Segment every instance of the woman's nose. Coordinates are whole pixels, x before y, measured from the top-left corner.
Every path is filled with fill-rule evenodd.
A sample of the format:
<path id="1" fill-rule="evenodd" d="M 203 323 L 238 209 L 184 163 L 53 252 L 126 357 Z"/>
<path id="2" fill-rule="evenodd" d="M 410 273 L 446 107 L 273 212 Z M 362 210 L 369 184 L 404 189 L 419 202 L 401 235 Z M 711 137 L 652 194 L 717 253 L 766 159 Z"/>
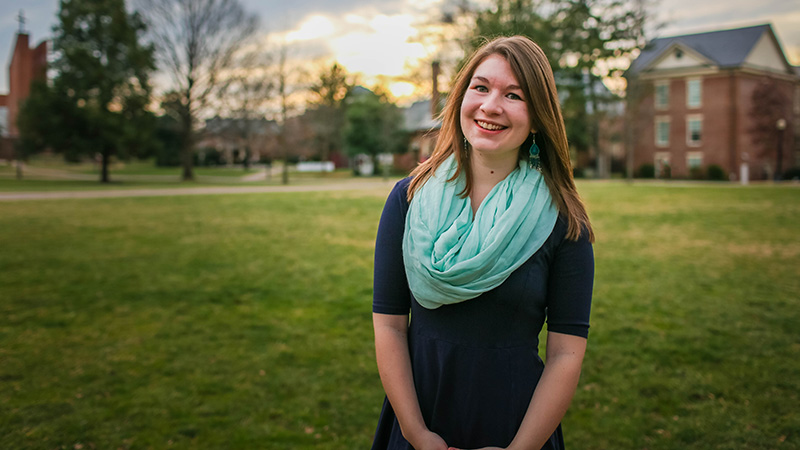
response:
<path id="1" fill-rule="evenodd" d="M 481 104 L 480 108 L 483 113 L 487 114 L 496 115 L 502 113 L 502 107 L 500 101 L 501 99 L 496 95 L 490 95 L 485 98 L 485 101 Z"/>

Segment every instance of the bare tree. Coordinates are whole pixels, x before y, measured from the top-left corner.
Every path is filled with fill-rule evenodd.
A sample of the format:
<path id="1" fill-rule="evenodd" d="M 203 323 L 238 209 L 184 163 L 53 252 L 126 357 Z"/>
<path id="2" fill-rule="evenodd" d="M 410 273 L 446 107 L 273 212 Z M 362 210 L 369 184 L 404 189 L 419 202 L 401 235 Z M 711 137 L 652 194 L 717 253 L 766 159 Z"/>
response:
<path id="1" fill-rule="evenodd" d="M 279 144 L 283 151 L 283 159 L 282 182 L 285 185 L 289 183 L 288 167 L 289 161 L 289 147 L 287 144 L 287 122 L 289 106 L 288 98 L 290 93 L 288 84 L 287 54 L 288 50 L 285 42 L 279 50 L 278 69 L 278 92 L 280 99 L 280 112 L 279 119 L 280 125 Z"/>
<path id="2" fill-rule="evenodd" d="M 284 40 L 276 45 L 274 52 L 274 63 L 272 77 L 276 96 L 273 102 L 270 102 L 272 114 L 278 124 L 277 154 L 282 156 L 283 161 L 282 176 L 282 184 L 289 184 L 289 161 L 293 154 L 298 156 L 297 145 L 308 141 L 306 121 L 296 115 L 301 111 L 300 98 L 308 89 L 308 73 L 299 66 L 296 59 L 291 57 L 297 49 Z"/>
<path id="3" fill-rule="evenodd" d="M 241 53 L 236 59 L 235 65 L 219 91 L 219 103 L 226 111 L 228 116 L 233 119 L 232 125 L 233 129 L 228 131 L 233 133 L 235 139 L 243 148 L 244 153 L 243 160 L 245 169 L 249 168 L 249 161 L 252 157 L 253 153 L 268 133 L 266 117 L 270 112 L 274 94 L 277 89 L 273 64 L 273 56 L 259 46 L 253 50 Z"/>
<path id="4" fill-rule="evenodd" d="M 199 118 L 218 89 L 223 85 L 226 71 L 232 67 L 235 53 L 255 34 L 258 21 L 255 15 L 245 11 L 238 0 L 137 0 L 137 8 L 149 24 L 148 29 L 156 49 L 156 54 L 161 68 L 172 77 L 173 89 L 179 96 L 180 119 L 182 139 L 181 157 L 184 180 L 193 180 L 193 153 Z"/>
<path id="5" fill-rule="evenodd" d="M 791 121 L 791 101 L 786 91 L 782 92 L 781 86 L 773 79 L 769 78 L 759 83 L 752 93 L 749 113 L 750 125 L 748 130 L 755 153 L 769 165 L 768 175 L 772 168 L 771 163 L 775 160 L 774 176 L 777 181 L 781 176 L 783 158 L 782 151 L 787 136 L 786 129 L 792 130 Z M 782 122 L 782 126 L 778 125 Z"/>

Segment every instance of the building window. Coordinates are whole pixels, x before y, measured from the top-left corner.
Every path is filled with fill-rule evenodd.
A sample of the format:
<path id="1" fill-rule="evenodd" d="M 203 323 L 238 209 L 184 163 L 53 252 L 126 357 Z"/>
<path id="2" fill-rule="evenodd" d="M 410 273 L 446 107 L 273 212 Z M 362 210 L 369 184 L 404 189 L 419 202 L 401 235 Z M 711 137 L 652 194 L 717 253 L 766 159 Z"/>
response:
<path id="1" fill-rule="evenodd" d="M 670 118 L 666 116 L 660 116 L 655 118 L 655 142 L 656 146 L 661 147 L 665 147 L 669 145 L 670 127 Z"/>
<path id="2" fill-rule="evenodd" d="M 703 156 L 702 152 L 688 152 L 686 157 L 687 159 L 687 166 L 690 170 L 702 168 Z"/>
<path id="3" fill-rule="evenodd" d="M 0 106 L 0 136 L 5 137 L 9 137 L 8 128 L 8 108 L 4 106 Z"/>
<path id="4" fill-rule="evenodd" d="M 669 152 L 656 152 L 654 160 L 655 178 L 663 179 L 664 178 L 671 178 L 671 156 Z"/>
<path id="5" fill-rule="evenodd" d="M 697 146 L 701 145 L 702 141 L 702 116 L 698 115 L 687 116 L 687 144 L 691 146 Z"/>
<path id="6" fill-rule="evenodd" d="M 702 101 L 702 79 L 697 78 L 693 79 L 687 79 L 687 108 L 697 108 L 701 107 Z"/>
<path id="7" fill-rule="evenodd" d="M 702 168 L 703 160 L 703 152 L 693 151 L 695 152 L 687 152 L 686 157 L 686 163 L 688 171 L 689 177 L 693 179 L 702 179 L 704 176 L 704 172 Z"/>
<path id="8" fill-rule="evenodd" d="M 667 109 L 669 104 L 669 80 L 665 81 L 660 81 L 656 82 L 655 87 L 655 107 L 658 109 Z"/>

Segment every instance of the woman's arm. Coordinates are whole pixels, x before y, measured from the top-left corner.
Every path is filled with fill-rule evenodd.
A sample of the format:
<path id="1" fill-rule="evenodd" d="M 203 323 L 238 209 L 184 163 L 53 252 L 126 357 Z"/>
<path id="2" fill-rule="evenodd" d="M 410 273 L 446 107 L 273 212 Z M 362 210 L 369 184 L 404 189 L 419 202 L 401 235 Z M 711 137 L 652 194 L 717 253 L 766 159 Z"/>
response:
<path id="1" fill-rule="evenodd" d="M 429 430 L 423 420 L 416 394 L 413 378 L 407 339 L 408 315 L 394 315 L 373 313 L 376 351 L 376 359 L 382 384 L 400 425 L 404 438 L 417 450 L 447 450 L 447 445 L 439 436 Z"/>
<path id="2" fill-rule="evenodd" d="M 578 384 L 587 341 L 585 338 L 561 333 L 548 332 L 546 351 L 546 364 L 541 378 L 535 390 L 528 409 L 519 429 L 509 448 L 516 450 L 539 450 L 554 432 L 567 410 Z"/>

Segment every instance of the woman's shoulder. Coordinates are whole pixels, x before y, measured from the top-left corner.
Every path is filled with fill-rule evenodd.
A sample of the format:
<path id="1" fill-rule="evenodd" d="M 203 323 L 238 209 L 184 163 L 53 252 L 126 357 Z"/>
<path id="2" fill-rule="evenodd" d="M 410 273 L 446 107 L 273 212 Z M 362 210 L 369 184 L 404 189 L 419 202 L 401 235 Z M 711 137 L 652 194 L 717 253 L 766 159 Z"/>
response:
<path id="1" fill-rule="evenodd" d="M 568 229 L 569 231 L 569 219 L 565 214 L 559 213 L 552 232 L 549 239 L 554 245 L 558 245 L 567 239 Z M 584 227 L 577 240 L 577 241 L 581 242 L 583 241 L 590 242 L 589 233 Z"/>
<path id="2" fill-rule="evenodd" d="M 412 176 L 408 176 L 396 182 L 395 186 L 395 190 L 400 189 L 404 192 L 407 192 L 409 186 L 413 178 Z"/>
<path id="3" fill-rule="evenodd" d="M 407 209 L 408 205 L 408 190 L 411 180 L 414 178 L 410 176 L 400 180 L 396 182 L 387 200 L 387 203 L 394 202 Z"/>

